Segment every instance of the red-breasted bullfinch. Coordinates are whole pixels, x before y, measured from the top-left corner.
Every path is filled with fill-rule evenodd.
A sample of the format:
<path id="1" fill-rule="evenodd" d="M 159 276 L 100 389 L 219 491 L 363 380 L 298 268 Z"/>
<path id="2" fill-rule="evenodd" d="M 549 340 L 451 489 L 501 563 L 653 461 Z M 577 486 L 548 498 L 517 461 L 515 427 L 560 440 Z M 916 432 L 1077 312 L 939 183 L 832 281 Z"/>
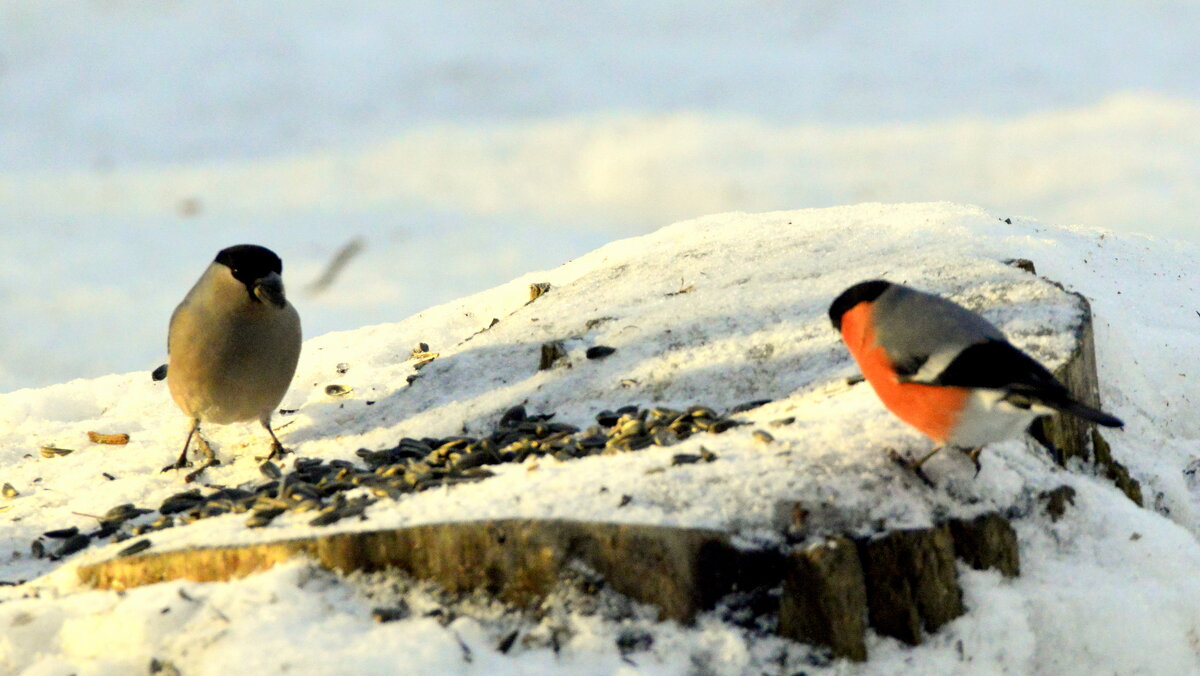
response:
<path id="1" fill-rule="evenodd" d="M 908 465 L 919 472 L 920 465 L 946 445 L 967 449 L 978 467 L 978 450 L 985 444 L 1020 436 L 1036 418 L 1059 411 L 1108 427 L 1122 427 L 1122 420 L 1076 400 L 1045 367 L 1007 341 L 1003 334 L 983 317 L 947 299 L 887 281 L 875 280 L 856 284 L 839 295 L 828 310 L 830 318 L 868 382 L 889 410 L 936 442 L 931 453 Z"/>

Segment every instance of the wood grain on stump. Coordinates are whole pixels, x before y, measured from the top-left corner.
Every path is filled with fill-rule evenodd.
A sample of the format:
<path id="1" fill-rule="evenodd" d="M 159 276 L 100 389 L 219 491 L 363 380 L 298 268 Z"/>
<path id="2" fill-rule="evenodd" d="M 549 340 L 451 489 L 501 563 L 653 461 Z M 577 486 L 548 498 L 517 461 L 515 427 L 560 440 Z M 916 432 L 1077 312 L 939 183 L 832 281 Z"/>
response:
<path id="1" fill-rule="evenodd" d="M 855 544 L 849 538 L 838 537 L 792 553 L 788 559 L 779 614 L 779 633 L 786 637 L 812 644 L 831 647 L 835 657 L 845 657 L 861 662 L 867 658 L 865 639 L 867 598 L 863 571 Z"/>
<path id="2" fill-rule="evenodd" d="M 138 555 L 80 567 L 82 581 L 99 588 L 120 589 L 174 579 L 213 581 L 240 577 L 264 570 L 297 555 L 306 555 L 324 567 L 342 572 L 397 569 L 420 579 L 436 582 L 453 593 L 481 589 L 516 605 L 527 606 L 549 593 L 569 566 L 581 564 L 602 575 L 616 591 L 659 608 L 665 617 L 689 623 L 697 613 L 712 607 L 718 599 L 761 574 L 767 564 L 763 556 L 742 552 L 731 545 L 726 534 L 709 530 L 552 520 L 535 521 L 514 519 L 425 525 L 402 529 L 329 534 L 256 545 L 200 548 Z"/>
<path id="3" fill-rule="evenodd" d="M 897 531 L 859 542 L 859 553 L 862 561 L 870 623 L 876 631 L 913 645 L 921 644 L 923 637 L 922 628 L 932 632 L 963 613 L 962 593 L 957 581 L 953 542 L 948 525 L 933 528 Z"/>
<path id="4" fill-rule="evenodd" d="M 1018 577 L 1020 570 L 1019 551 L 1016 534 L 1008 520 L 995 513 L 988 513 L 969 520 L 951 520 L 949 526 L 954 543 L 955 555 L 973 568 L 979 570 L 996 569 L 1007 577 Z"/>
<path id="5" fill-rule="evenodd" d="M 1037 419 L 1030 428 L 1032 435 L 1058 455 L 1056 461 L 1064 467 L 1071 458 L 1094 462 L 1123 493 L 1139 506 L 1143 505 L 1140 484 L 1130 476 L 1127 468 L 1113 458 L 1108 446 L 1094 424 L 1069 415 L 1058 414 Z M 1071 293 L 1079 302 L 1083 316 L 1076 333 L 1075 349 L 1065 362 L 1052 372 L 1080 402 L 1100 408 L 1099 384 L 1096 366 L 1093 320 L 1090 304 L 1082 294 Z"/>

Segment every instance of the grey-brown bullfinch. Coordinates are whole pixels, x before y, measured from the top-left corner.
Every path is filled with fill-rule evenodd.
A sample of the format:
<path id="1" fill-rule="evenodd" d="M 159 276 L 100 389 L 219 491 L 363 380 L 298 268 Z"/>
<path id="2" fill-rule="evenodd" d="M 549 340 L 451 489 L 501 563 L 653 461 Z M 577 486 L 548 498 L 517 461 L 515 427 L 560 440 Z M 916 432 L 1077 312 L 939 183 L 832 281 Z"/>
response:
<path id="1" fill-rule="evenodd" d="M 1108 427 L 1123 427 L 1120 419 L 1075 400 L 1068 391 L 1045 367 L 1007 341 L 999 329 L 979 315 L 947 299 L 887 281 L 875 280 L 856 284 L 839 295 L 829 309 L 829 317 L 869 383 L 889 410 L 936 442 L 934 450 L 918 460 L 907 464 L 920 474 L 920 466 L 947 444 L 966 450 L 978 468 L 978 452 L 986 444 L 1022 435 L 1035 418 L 1059 411 Z"/>
<path id="2" fill-rule="evenodd" d="M 298 314 L 284 294 L 281 259 L 269 249 L 254 245 L 238 245 L 221 250 L 172 314 L 169 327 L 167 379 L 172 398 L 193 423 L 178 460 L 163 471 L 189 466 L 186 453 L 194 435 L 208 462 L 187 477 L 189 481 L 204 468 L 218 463 L 211 449 L 199 433 L 200 422 L 223 424 L 257 419 L 273 438 L 271 458 L 285 451 L 270 426 L 270 417 L 286 392 L 294 374 L 301 349 L 301 328 Z"/>

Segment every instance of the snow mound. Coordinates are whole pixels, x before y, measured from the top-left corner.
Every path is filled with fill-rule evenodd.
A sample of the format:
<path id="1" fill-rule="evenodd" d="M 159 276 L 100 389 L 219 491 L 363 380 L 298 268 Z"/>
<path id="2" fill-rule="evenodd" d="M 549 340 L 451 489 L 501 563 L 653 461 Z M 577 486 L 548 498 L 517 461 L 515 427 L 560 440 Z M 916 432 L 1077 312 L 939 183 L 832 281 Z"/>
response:
<path id="1" fill-rule="evenodd" d="M 496 466 L 497 475 L 478 484 L 426 491 L 369 507 L 366 520 L 333 528 L 373 529 L 477 518 L 549 517 L 724 528 L 761 541 L 775 537 L 775 504 L 786 499 L 820 500 L 859 516 L 862 529 L 907 527 L 1014 505 L 1061 483 L 1076 488 L 1076 504 L 1059 523 L 1037 514 L 1017 522 L 1024 576 L 1008 583 L 989 573 L 962 572 L 968 612 L 916 650 L 874 637 L 868 669 L 896 670 L 915 655 L 927 656 L 934 672 L 979 667 L 1031 672 L 1079 665 L 1179 671 L 1197 667 L 1188 636 L 1200 631 L 1196 506 L 1189 469 L 1198 429 L 1185 408 L 1197 360 L 1187 273 L 1198 259 L 1194 248 L 1003 218 L 950 204 L 866 205 L 819 210 L 710 216 L 611 244 L 552 271 L 540 272 L 402 321 L 309 339 L 284 407 L 297 412 L 277 419 L 282 441 L 302 456 L 355 460 L 356 449 L 392 447 L 400 437 L 485 433 L 513 404 L 585 428 L 599 411 L 629 404 L 728 409 L 750 400 L 774 400 L 739 416 L 752 424 L 717 435 L 697 435 L 675 446 L 612 456 Z M 993 320 L 1019 345 L 1052 367 L 1066 358 L 1080 313 L 1071 295 L 1003 261 L 1032 258 L 1041 273 L 1092 300 L 1104 407 L 1127 421 L 1126 432 L 1108 435 L 1115 455 L 1144 486 L 1154 510 L 1140 510 L 1086 466 L 1061 471 L 1032 442 L 1016 440 L 988 447 L 979 476 L 963 457 L 944 453 L 928 465 L 939 487 L 928 489 L 885 459 L 884 447 L 920 453 L 929 443 L 885 412 L 867 385 L 844 384 L 856 371 L 824 315 L 831 299 L 853 282 L 881 277 L 948 295 Z M 52 562 L 25 557 L 29 541 L 50 527 L 94 527 L 89 517 L 126 501 L 151 508 L 182 487 L 177 476 L 156 471 L 177 452 L 187 428 L 162 385 L 139 372 L 0 395 L 0 461 L 20 495 L 9 502 L 1 580 L 50 573 Z M 0 665 L 117 664 L 67 640 L 79 623 L 112 621 L 121 613 L 148 619 L 151 605 L 184 589 L 273 589 L 291 578 L 274 573 L 224 585 L 157 585 L 120 601 L 108 593 L 76 593 L 70 580 L 74 564 L 112 556 L 112 548 L 80 553 L 47 579 L 18 590 L 67 593 L 63 600 L 12 601 L 0 606 L 0 626 L 32 613 L 28 635 L 58 642 L 54 652 L 35 656 L 15 643 L 0 644 Z M 650 673 L 679 673 L 665 646 L 695 651 L 718 633 L 719 674 L 766 668 L 763 652 L 799 650 L 707 619 L 649 651 Z M 243 515 L 213 518 L 151 535 L 155 549 L 291 538 L 313 532 L 300 515 L 285 515 L 263 530 L 247 531 Z M 203 480 L 230 487 L 260 478 L 252 455 L 265 453 L 267 437 L 251 425 L 208 430 L 224 465 L 209 470 Z M 130 639 L 129 652 L 174 655 L 178 665 L 203 672 L 254 646 L 246 631 L 224 641 L 221 656 L 148 629 Z M 543 649 L 488 662 L 492 671 L 530 667 L 567 674 L 569 661 L 546 663 Z M 339 622 L 350 622 L 348 654 L 369 626 L 362 600 L 339 599 Z M 335 620 L 311 616 L 312 593 L 277 594 L 282 610 L 298 609 L 308 632 Z M 612 658 L 614 626 L 600 626 L 569 650 Z M 718 455 L 716 462 L 672 467 L 670 457 L 702 446 Z M 549 370 L 537 369 L 542 344 L 560 341 L 566 359 Z M 89 446 L 85 432 L 130 432 L 124 447 Z M 408 356 L 420 341 L 440 356 L 417 372 Z M 36 450 L 43 444 L 76 449 L 68 456 L 44 459 Z M 585 351 L 601 344 L 617 350 L 605 359 L 588 360 Z M 550 282 L 551 291 L 526 304 L 532 282 Z M 1145 613 L 1124 601 L 1133 592 L 1145 599 Z M 351 388 L 347 397 L 325 394 L 331 383 Z M 430 657 L 429 671 L 441 671 L 448 656 Z M 755 442 L 756 429 L 769 429 L 774 442 Z M 495 655 L 483 637 L 473 651 Z M 378 648 L 402 654 L 402 643 Z M 284 669 L 279 658 L 263 668 Z"/>

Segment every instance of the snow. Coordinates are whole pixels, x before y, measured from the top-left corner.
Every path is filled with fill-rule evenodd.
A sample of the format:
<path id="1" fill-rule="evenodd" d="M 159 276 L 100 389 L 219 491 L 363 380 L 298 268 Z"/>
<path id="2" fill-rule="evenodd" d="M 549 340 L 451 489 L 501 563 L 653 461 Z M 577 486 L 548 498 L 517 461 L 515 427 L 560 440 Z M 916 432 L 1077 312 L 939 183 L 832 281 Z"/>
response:
<path id="1" fill-rule="evenodd" d="M 446 599 L 427 586 L 384 576 L 334 576 L 299 560 L 235 582 L 170 582 L 117 593 L 81 589 L 75 568 L 113 556 L 128 543 L 92 548 L 57 563 L 28 556 L 29 541 L 49 528 L 94 525 L 91 515 L 128 501 L 150 508 L 184 487 L 178 476 L 157 471 L 175 455 L 188 427 L 165 391 L 144 370 L 0 395 L 0 467 L 20 495 L 1 504 L 0 580 L 29 582 L 0 590 L 0 671 L 35 674 L 123 674 L 161 659 L 192 675 L 252 667 L 263 673 L 504 673 L 589 674 L 895 673 L 919 668 L 924 673 L 1186 673 L 1200 669 L 1195 637 L 1200 636 L 1200 517 L 1192 469 L 1199 432 L 1188 400 L 1200 357 L 1195 338 L 1195 245 L 1079 227 L 1063 227 L 943 202 L 708 216 L 611 243 L 555 269 L 532 273 L 397 322 L 310 338 L 283 408 L 298 410 L 275 420 L 282 441 L 302 456 L 355 460 L 356 449 L 392 447 L 399 437 L 483 433 L 513 404 L 584 427 L 598 411 L 626 404 L 727 408 L 763 397 L 774 402 L 739 415 L 751 425 L 630 454 L 496 466 L 497 476 L 474 484 L 429 490 L 374 504 L 363 521 L 341 522 L 323 532 L 502 517 L 549 517 L 724 528 L 751 542 L 773 542 L 777 501 L 791 499 L 831 505 L 858 532 L 928 524 L 935 519 L 1014 507 L 1023 574 L 1015 580 L 959 567 L 968 612 L 915 649 L 870 633 L 866 665 L 829 662 L 807 647 L 741 627 L 714 610 L 689 627 L 654 620 L 652 611 L 607 594 L 592 600 L 564 588 L 529 616 L 481 598 Z M 881 276 L 947 295 L 985 314 L 1022 347 L 1052 366 L 1065 358 L 1078 316 L 1074 303 L 1058 289 L 1002 261 L 1033 259 L 1040 273 L 1091 300 L 1103 405 L 1126 421 L 1125 431 L 1107 433 L 1114 455 L 1142 484 L 1148 508 L 1138 508 L 1085 464 L 1061 470 L 1029 439 L 990 445 L 979 474 L 961 455 L 941 453 L 927 466 L 938 487 L 930 490 L 885 459 L 884 448 L 920 453 L 929 443 L 889 415 L 867 385 L 844 384 L 856 371 L 824 315 L 831 299 L 853 282 Z M 314 531 L 300 515 L 284 515 L 263 530 L 244 529 L 245 514 L 217 517 L 150 534 L 154 550 L 297 537 Z M 206 431 L 224 465 L 207 470 L 201 481 L 233 486 L 261 479 L 253 457 L 267 449 L 267 435 L 248 423 Z M 1038 492 L 1066 484 L 1076 489 L 1075 504 L 1055 523 L 1035 505 Z M 569 364 L 538 372 L 538 347 L 548 340 L 563 340 Z M 439 354 L 410 386 L 412 348 L 420 341 Z M 701 444 L 719 456 L 715 462 L 671 467 L 674 453 L 697 452 Z M 371 608 L 402 603 L 411 609 L 406 619 L 372 622 Z M 127 446 L 89 445 L 86 431 L 130 433 Z M 604 360 L 587 360 L 582 353 L 593 344 L 618 348 Z M 42 458 L 43 444 L 76 449 L 66 457 Z M 643 635 L 653 639 L 622 652 L 617 638 Z M 550 292 L 527 304 L 532 282 L 550 282 Z M 506 655 L 495 647 L 515 628 L 521 637 Z M 329 383 L 353 388 L 345 398 L 325 395 Z M 769 430 L 776 440 L 766 445 L 751 438 L 755 429 Z"/>
<path id="2" fill-rule="evenodd" d="M 393 319 L 494 286 L 529 270 L 550 268 L 612 240 L 706 213 L 821 207 L 866 201 L 948 200 L 982 205 L 996 213 L 1196 240 L 1197 193 L 1182 188 L 1200 179 L 1198 10 L 1193 2 L 939 1 L 917 3 L 641 2 L 607 0 L 550 11 L 539 2 L 339 3 L 305 0 L 280 3 L 10 0 L 0 3 L 0 250 L 6 255 L 0 283 L 6 330 L 0 332 L 0 392 L 152 367 L 162 361 L 164 327 L 180 293 L 222 246 L 258 242 L 282 254 L 310 337 Z M 344 243 L 359 236 L 367 248 L 326 293 L 300 294 Z"/>

